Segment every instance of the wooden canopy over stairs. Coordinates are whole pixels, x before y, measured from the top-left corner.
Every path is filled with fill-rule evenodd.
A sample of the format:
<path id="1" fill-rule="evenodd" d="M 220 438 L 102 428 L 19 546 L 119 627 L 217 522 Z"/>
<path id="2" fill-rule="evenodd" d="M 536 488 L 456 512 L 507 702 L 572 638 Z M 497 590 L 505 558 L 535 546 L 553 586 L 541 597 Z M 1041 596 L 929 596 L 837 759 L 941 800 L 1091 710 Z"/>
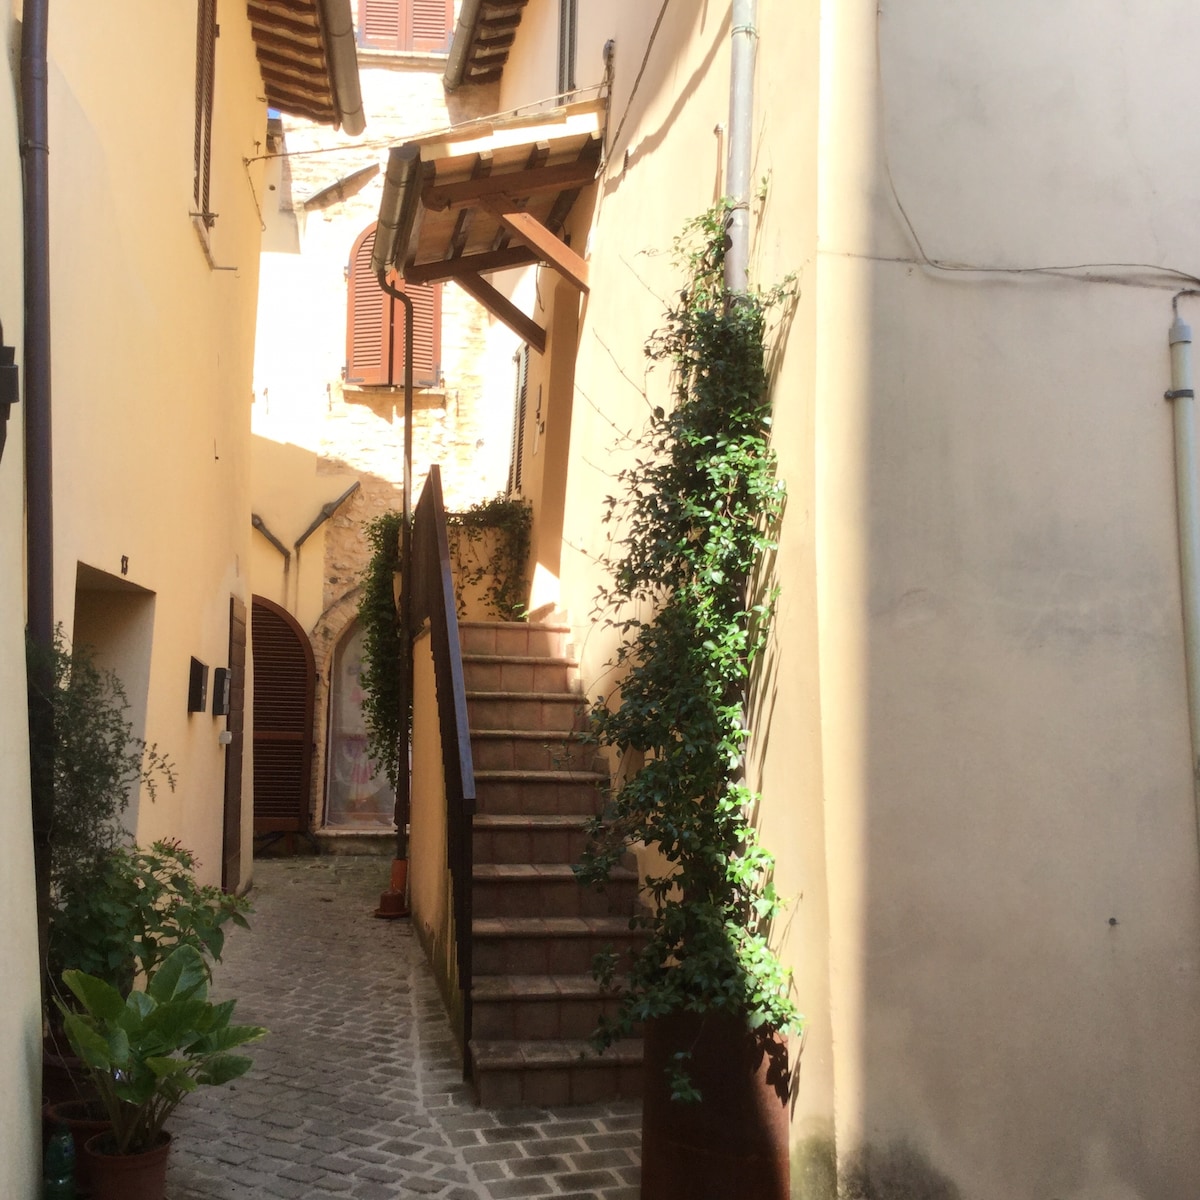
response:
<path id="1" fill-rule="evenodd" d="M 601 160 L 604 100 L 591 100 L 524 115 L 474 121 L 391 149 L 372 263 L 373 273 L 396 271 L 411 283 L 454 280 L 539 353 L 545 351 L 546 331 L 484 277 L 509 268 L 544 262 L 582 293 L 588 290 L 588 265 L 564 237 L 564 224 L 582 190 L 593 183 Z"/>

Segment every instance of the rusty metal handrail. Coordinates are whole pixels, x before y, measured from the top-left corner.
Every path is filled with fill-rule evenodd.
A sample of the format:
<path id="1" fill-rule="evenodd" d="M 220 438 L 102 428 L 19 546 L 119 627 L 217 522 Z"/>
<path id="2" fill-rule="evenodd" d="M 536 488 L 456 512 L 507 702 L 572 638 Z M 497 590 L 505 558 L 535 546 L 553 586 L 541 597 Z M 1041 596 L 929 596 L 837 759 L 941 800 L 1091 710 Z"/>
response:
<path id="1" fill-rule="evenodd" d="M 412 628 L 414 633 L 429 621 L 434 668 L 447 809 L 447 855 L 451 876 L 459 989 L 462 993 L 464 1076 L 470 1078 L 472 950 L 472 825 L 475 812 L 475 786 L 456 605 L 439 466 L 432 465 L 414 514 L 412 536 Z"/>

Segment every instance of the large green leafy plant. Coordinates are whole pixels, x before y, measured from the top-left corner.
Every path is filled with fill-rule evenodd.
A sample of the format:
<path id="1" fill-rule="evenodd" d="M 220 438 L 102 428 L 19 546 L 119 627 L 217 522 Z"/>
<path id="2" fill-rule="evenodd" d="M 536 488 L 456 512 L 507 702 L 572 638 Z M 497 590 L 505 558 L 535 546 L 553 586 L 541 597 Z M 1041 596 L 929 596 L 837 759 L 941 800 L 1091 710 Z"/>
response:
<path id="1" fill-rule="evenodd" d="M 59 1001 L 67 1035 L 76 1054 L 83 1060 L 112 1125 L 116 1152 L 122 1155 L 152 1149 L 159 1140 L 165 1122 L 184 1097 L 201 1085 L 220 1085 L 243 1075 L 252 1065 L 251 1059 L 229 1052 L 264 1035 L 262 1027 L 231 1025 L 234 1000 L 214 1005 L 208 998 L 208 970 L 198 949 L 184 944 L 170 953 L 141 990 L 132 990 L 126 995 L 99 978 L 77 970 L 66 971 L 62 977 L 77 1002 L 78 1012 Z"/>
<path id="2" fill-rule="evenodd" d="M 87 646 L 69 647 L 60 625 L 49 650 L 29 645 L 31 680 L 44 680 L 48 694 L 42 697 L 52 714 L 51 736 L 35 743 L 31 750 L 53 782 L 55 803 L 51 834 L 50 887 L 52 905 L 68 892 L 79 892 L 95 885 L 106 866 L 110 853 L 129 838 L 120 821 L 136 788 L 143 787 L 152 801 L 161 783 L 175 789 L 174 767 L 164 754 L 135 735 L 128 717 L 129 702 L 118 675 L 99 666 Z"/>
<path id="3" fill-rule="evenodd" d="M 648 342 L 647 355 L 673 366 L 674 403 L 654 410 L 635 462 L 617 476 L 625 494 L 609 500 L 607 517 L 619 531 L 601 604 L 623 636 L 617 663 L 624 671 L 618 698 L 603 698 L 592 708 L 592 731 L 600 744 L 644 756 L 644 765 L 616 790 L 577 872 L 599 884 L 633 844 L 643 843 L 659 851 L 662 866 L 644 879 L 651 907 L 635 920 L 648 934 L 629 971 L 616 1017 L 601 1023 L 596 1042 L 604 1047 L 645 1019 L 679 1011 L 722 1012 L 742 1017 L 750 1028 L 789 1029 L 799 1020 L 789 993 L 789 977 L 768 943 L 769 926 L 780 906 L 771 880 L 772 858 L 758 840 L 752 817 L 757 798 L 744 783 L 747 699 L 752 667 L 767 638 L 775 595 L 757 583 L 762 558 L 771 550 L 784 496 L 769 443 L 770 417 L 764 343 L 768 311 L 787 291 L 731 297 L 722 285 L 726 210 L 717 208 L 692 224 L 679 245 L 690 275 L 663 328 Z M 603 955 L 596 967 L 602 982 L 613 984 L 616 961 Z M 684 1069 L 674 1077 L 677 1097 L 694 1096 Z"/>
<path id="4" fill-rule="evenodd" d="M 58 978 L 64 968 L 75 968 L 97 976 L 119 990 L 128 991 L 139 971 L 150 977 L 168 955 L 180 945 L 190 945 L 202 955 L 202 962 L 221 959 L 227 923 L 247 928 L 246 914 L 252 910 L 244 898 L 224 893 L 220 888 L 198 884 L 194 873 L 197 863 L 194 855 L 173 841 L 158 841 L 148 849 L 121 845 L 112 849 L 85 888 L 68 879 L 60 893 L 51 924 L 50 952 L 53 977 Z"/>

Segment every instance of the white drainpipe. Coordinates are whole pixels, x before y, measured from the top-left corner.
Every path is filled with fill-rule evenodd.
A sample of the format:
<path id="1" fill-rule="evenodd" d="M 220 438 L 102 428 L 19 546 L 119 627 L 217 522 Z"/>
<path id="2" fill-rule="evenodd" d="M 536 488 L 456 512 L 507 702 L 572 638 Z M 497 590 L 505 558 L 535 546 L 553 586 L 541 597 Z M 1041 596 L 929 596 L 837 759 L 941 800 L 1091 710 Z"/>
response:
<path id="1" fill-rule="evenodd" d="M 1197 804 L 1197 823 L 1200 831 L 1200 485 L 1197 478 L 1197 444 L 1194 391 L 1191 355 L 1192 330 L 1176 313 L 1169 335 L 1173 387 L 1166 395 L 1174 404 L 1175 466 L 1185 644 L 1185 659 L 1188 694 L 1194 798 Z"/>
<path id="2" fill-rule="evenodd" d="M 744 294 L 748 288 L 749 242 L 749 208 L 752 155 L 754 70 L 757 43 L 756 0 L 733 0 L 731 39 L 729 147 L 728 152 L 727 190 L 733 205 L 728 233 L 730 241 L 724 263 L 724 280 L 727 291 Z"/>

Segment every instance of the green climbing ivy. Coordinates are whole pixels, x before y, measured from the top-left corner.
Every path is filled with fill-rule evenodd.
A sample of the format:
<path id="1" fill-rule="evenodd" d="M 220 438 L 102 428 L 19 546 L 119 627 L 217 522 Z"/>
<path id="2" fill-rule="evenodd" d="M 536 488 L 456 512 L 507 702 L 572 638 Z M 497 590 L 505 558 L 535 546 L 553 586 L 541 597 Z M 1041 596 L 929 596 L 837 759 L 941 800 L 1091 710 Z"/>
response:
<path id="1" fill-rule="evenodd" d="M 644 766 L 615 791 L 603 817 L 592 824 L 592 843 L 576 873 L 598 885 L 634 843 L 646 843 L 661 852 L 666 866 L 643 880 L 653 907 L 634 920 L 649 936 L 625 979 L 617 1016 L 601 1023 L 594 1040 L 603 1048 L 645 1019 L 683 1010 L 740 1014 L 751 1028 L 789 1029 L 799 1023 L 787 973 L 768 943 L 769 926 L 780 905 L 771 879 L 773 859 L 759 841 L 751 816 L 759 798 L 744 783 L 747 697 L 753 663 L 766 642 L 776 595 L 755 582 L 764 555 L 773 549 L 784 496 L 769 441 L 771 422 L 765 352 L 767 313 L 793 291 L 789 282 L 766 294 L 729 295 L 723 281 L 727 210 L 720 206 L 692 222 L 675 247 L 689 276 L 663 326 L 646 344 L 648 358 L 673 367 L 674 404 L 654 409 L 633 464 L 618 475 L 624 494 L 609 498 L 606 518 L 619 530 L 599 606 L 623 636 L 616 662 L 624 671 L 618 697 L 601 698 L 591 710 L 592 731 L 599 744 L 644 755 Z M 613 985 L 617 959 L 600 955 L 595 968 L 602 983 Z M 674 1094 L 695 1098 L 683 1063 L 673 1076 Z"/>
<path id="2" fill-rule="evenodd" d="M 464 512 L 447 515 L 448 534 L 453 558 L 456 600 L 460 618 L 465 614 L 465 595 L 468 590 L 482 586 L 482 596 L 493 615 L 502 620 L 520 620 L 525 616 L 527 593 L 526 565 L 529 553 L 532 516 L 530 505 L 525 500 L 497 497 L 473 506 Z"/>
<path id="3" fill-rule="evenodd" d="M 402 771 L 407 771 L 407 747 L 401 745 L 403 706 L 408 703 L 401 668 L 403 649 L 400 618 L 395 596 L 395 580 L 401 569 L 400 537 L 403 527 L 403 513 L 388 511 L 368 521 L 364 532 L 373 551 L 363 574 L 358 613 L 362 634 L 362 666 L 360 684 L 363 693 L 362 708 L 367 731 L 369 753 L 377 768 L 383 771 L 394 791 L 399 790 Z"/>

